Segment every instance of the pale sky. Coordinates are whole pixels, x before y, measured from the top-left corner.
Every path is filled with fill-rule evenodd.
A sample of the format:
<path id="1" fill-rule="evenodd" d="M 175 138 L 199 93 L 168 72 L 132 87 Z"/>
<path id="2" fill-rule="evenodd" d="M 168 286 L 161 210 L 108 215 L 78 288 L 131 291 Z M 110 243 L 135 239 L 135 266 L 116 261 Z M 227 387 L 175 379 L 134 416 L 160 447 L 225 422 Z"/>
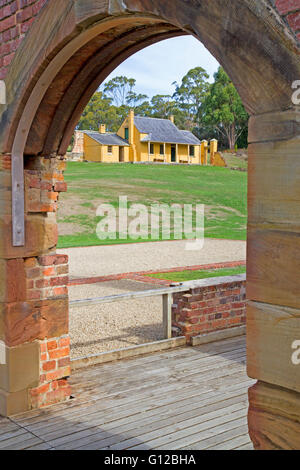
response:
<path id="1" fill-rule="evenodd" d="M 135 54 L 120 65 L 105 81 L 106 82 L 114 77 L 122 75 L 136 79 L 136 92 L 148 95 L 150 99 L 157 94 L 174 94 L 175 88 L 171 85 L 175 81 L 180 82 L 184 75 L 191 69 L 195 67 L 200 66 L 206 70 L 210 76 L 210 81 L 213 81 L 213 74 L 217 71 L 219 64 L 203 45 L 200 41 L 191 36 L 183 36 L 162 41 L 146 48 Z"/>

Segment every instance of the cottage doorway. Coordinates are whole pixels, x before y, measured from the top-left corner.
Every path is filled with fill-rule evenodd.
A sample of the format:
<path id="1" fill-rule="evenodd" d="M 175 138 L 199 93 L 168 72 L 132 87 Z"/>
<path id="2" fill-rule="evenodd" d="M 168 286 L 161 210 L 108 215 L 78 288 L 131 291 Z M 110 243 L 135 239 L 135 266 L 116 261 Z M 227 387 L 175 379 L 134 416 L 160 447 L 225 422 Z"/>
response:
<path id="1" fill-rule="evenodd" d="M 124 147 L 119 147 L 119 160 L 120 164 L 122 162 L 124 162 Z"/>
<path id="2" fill-rule="evenodd" d="M 176 163 L 177 154 L 176 153 L 176 145 L 172 145 L 171 148 L 171 161 L 172 163 Z"/>

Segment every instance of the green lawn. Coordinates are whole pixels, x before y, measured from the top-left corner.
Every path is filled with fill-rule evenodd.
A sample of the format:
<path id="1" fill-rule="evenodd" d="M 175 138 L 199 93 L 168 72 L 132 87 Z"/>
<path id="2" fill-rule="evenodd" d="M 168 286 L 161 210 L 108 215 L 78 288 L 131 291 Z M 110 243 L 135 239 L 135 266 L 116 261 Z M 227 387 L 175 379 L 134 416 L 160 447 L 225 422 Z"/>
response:
<path id="1" fill-rule="evenodd" d="M 211 270 L 196 270 L 190 271 L 192 270 L 178 272 L 160 273 L 150 274 L 146 276 L 158 279 L 169 280 L 175 282 L 182 282 L 215 277 L 224 276 L 233 276 L 238 274 L 242 274 L 246 272 L 246 266 L 239 266 L 232 268 L 226 268 Z"/>
<path id="2" fill-rule="evenodd" d="M 225 160 L 228 167 L 230 168 L 247 170 L 248 166 L 248 161 L 245 159 L 240 157 L 233 154 L 224 152 L 223 154 L 222 154 Z"/>
<path id="3" fill-rule="evenodd" d="M 97 238 L 96 231 L 97 224 L 101 219 L 96 216 L 96 210 L 99 204 L 106 202 L 110 203 L 117 207 L 119 196 L 128 196 L 128 203 L 141 203 L 148 206 L 153 203 L 178 204 L 205 204 L 205 237 L 242 240 L 246 240 L 247 208 L 246 204 L 247 194 L 247 173 L 223 168 L 192 166 L 136 165 L 128 164 L 103 164 L 68 162 L 65 177 L 68 187 L 68 192 L 61 194 L 58 218 L 59 222 L 59 247 L 84 246 L 134 242 L 134 240 L 106 240 L 102 241 Z"/>

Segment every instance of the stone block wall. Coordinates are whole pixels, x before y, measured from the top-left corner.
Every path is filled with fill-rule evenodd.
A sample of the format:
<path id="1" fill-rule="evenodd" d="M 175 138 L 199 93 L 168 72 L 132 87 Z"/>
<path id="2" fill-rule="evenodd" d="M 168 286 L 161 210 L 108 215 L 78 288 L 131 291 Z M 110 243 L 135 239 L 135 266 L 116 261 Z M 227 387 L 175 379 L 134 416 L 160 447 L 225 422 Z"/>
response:
<path id="1" fill-rule="evenodd" d="M 70 388 L 66 380 L 70 373 L 68 297 L 68 257 L 56 254 L 57 234 L 56 212 L 58 207 L 59 193 L 67 189 L 63 175 L 65 163 L 61 158 L 25 158 L 25 200 L 26 242 L 24 247 L 13 247 L 11 243 L 11 167 L 9 154 L 0 158 L 0 261 L 0 341 L 4 342 L 6 361 L 0 367 L 0 414 L 9 415 L 37 407 L 53 404 L 70 396 Z"/>
<path id="2" fill-rule="evenodd" d="M 211 280 L 204 280 L 206 285 L 193 288 L 188 292 L 174 294 L 173 298 L 172 317 L 172 325 L 180 330 L 180 334 L 186 336 L 189 342 L 191 337 L 199 335 L 244 325 L 246 324 L 246 280 L 244 275 L 242 280 L 234 280 L 234 277 L 229 277 L 227 282 L 224 277 L 221 281 L 215 279 Z"/>

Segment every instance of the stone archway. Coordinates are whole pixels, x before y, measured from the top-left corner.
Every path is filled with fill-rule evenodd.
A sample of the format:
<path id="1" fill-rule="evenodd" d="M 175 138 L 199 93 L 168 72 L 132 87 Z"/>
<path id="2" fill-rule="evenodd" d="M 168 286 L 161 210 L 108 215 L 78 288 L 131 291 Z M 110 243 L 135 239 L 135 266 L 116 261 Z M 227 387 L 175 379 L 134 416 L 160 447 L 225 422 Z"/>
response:
<path id="1" fill-rule="evenodd" d="M 144 47 L 166 38 L 189 33 L 200 39 L 231 76 L 250 115 L 249 150 L 248 306 L 248 373 L 259 381 L 250 391 L 249 427 L 251 436 L 257 448 L 300 448 L 300 366 L 296 367 L 291 360 L 293 340 L 300 339 L 298 260 L 300 247 L 299 226 L 299 181 L 297 156 L 299 137 L 299 110 L 291 101 L 291 85 L 300 75 L 299 49 L 297 39 L 285 20 L 293 25 L 290 15 L 283 19 L 278 12 L 289 13 L 289 1 L 277 1 L 277 11 L 270 0 L 212 0 L 205 2 L 198 0 L 71 0 L 51 0 L 44 5 L 18 48 L 6 75 L 7 105 L 0 107 L 0 181 L 3 196 L 0 201 L 0 277 L 0 338 L 6 345 L 6 364 L 0 366 L 0 412 L 5 415 L 64 400 L 71 393 L 66 378 L 69 374 L 67 272 L 67 259 L 55 254 L 57 231 L 55 214 L 59 192 L 66 189 L 63 179 L 64 164 L 59 156 L 64 155 L 72 132 L 87 102 L 102 81 L 123 60 Z M 12 204 L 14 211 L 25 215 L 25 245 L 18 236 L 18 228 L 14 247 L 12 237 Z M 11 199 L 11 163 L 19 182 L 14 189 L 14 200 Z M 25 170 L 25 208 L 22 207 L 23 181 L 23 166 Z M 19 372 L 19 357 L 26 358 L 26 368 Z"/>

